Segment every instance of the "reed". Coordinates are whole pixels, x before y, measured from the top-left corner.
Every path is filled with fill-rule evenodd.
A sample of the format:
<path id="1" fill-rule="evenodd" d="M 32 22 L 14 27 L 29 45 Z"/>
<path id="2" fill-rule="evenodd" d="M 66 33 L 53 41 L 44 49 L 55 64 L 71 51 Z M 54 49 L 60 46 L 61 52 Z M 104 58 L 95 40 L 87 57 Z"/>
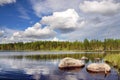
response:
<path id="1" fill-rule="evenodd" d="M 120 54 L 107 54 L 104 59 L 105 59 L 105 61 L 112 63 L 115 67 L 116 65 L 120 67 Z"/>
<path id="2" fill-rule="evenodd" d="M 107 54 L 104 58 L 104 60 L 113 66 L 120 72 L 120 54 L 116 53 L 118 54 Z"/>

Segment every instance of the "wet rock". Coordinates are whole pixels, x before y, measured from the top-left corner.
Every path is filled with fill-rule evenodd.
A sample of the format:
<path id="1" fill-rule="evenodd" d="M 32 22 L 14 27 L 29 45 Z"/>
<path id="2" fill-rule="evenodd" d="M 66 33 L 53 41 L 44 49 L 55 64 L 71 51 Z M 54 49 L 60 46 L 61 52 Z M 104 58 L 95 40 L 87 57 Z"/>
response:
<path id="1" fill-rule="evenodd" d="M 99 58 L 94 58 L 94 62 L 100 62 L 101 59 Z"/>
<path id="2" fill-rule="evenodd" d="M 111 68 L 108 64 L 104 63 L 91 63 L 93 64 L 89 64 L 87 67 L 87 70 L 93 72 L 103 72 L 107 73 L 111 71 Z"/>
<path id="3" fill-rule="evenodd" d="M 80 59 L 83 60 L 88 60 L 88 58 L 84 56 Z"/>
<path id="4" fill-rule="evenodd" d="M 94 58 L 94 60 L 99 61 L 101 59 L 99 58 Z"/>
<path id="5" fill-rule="evenodd" d="M 76 59 L 67 57 L 63 59 L 62 59 L 59 64 L 58 67 L 61 68 L 70 68 L 83 67 L 85 65 L 83 61 Z"/>

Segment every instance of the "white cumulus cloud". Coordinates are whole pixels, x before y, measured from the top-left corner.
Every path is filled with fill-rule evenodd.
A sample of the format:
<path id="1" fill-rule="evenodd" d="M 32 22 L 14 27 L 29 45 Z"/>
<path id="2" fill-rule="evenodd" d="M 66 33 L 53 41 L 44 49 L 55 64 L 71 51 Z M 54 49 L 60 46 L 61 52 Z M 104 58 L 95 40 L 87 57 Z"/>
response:
<path id="1" fill-rule="evenodd" d="M 35 12 L 37 16 L 41 17 L 41 14 L 47 14 L 52 13 L 57 11 L 61 11 L 71 8 L 78 10 L 79 10 L 78 6 L 81 1 L 82 0 L 30 0 L 32 5 L 32 7 Z"/>
<path id="2" fill-rule="evenodd" d="M 26 42 L 31 41 L 46 40 L 58 41 L 60 39 L 56 38 L 58 34 L 61 35 L 63 32 L 64 34 L 67 33 L 72 32 L 81 27 L 84 26 L 85 22 L 85 21 L 82 20 L 74 9 L 68 9 L 68 10 L 60 12 L 54 12 L 53 15 L 48 16 L 44 16 L 41 20 L 40 22 L 36 22 L 36 24 L 35 24 L 31 27 L 29 27 L 23 31 L 18 31 L 14 32 L 12 36 L 6 39 L 7 40 L 9 40 L 11 42 Z M 60 32 L 60 34 L 58 33 Z M 43 26 L 44 25 L 46 26 Z"/>
<path id="3" fill-rule="evenodd" d="M 84 1 L 82 4 L 81 2 L 79 6 L 81 10 L 86 13 L 94 13 L 104 15 L 113 15 L 120 12 L 120 3 L 118 2 L 116 2 L 112 0 L 103 0 L 99 1 Z"/>
<path id="4" fill-rule="evenodd" d="M 15 3 L 17 1 L 15 0 L 0 0 L 0 6 L 4 5 L 5 4 Z"/>
<path id="5" fill-rule="evenodd" d="M 49 16 L 46 16 L 42 18 L 41 23 L 46 25 L 50 27 L 49 28 L 59 31 L 62 33 L 66 33 L 76 30 L 79 26 L 80 28 L 82 24 L 83 26 L 84 22 L 79 20 L 81 19 L 80 18 L 76 11 L 73 9 L 67 9 L 66 11 L 58 12 L 54 12 L 53 15 Z"/>
<path id="6" fill-rule="evenodd" d="M 27 29 L 24 30 L 26 31 L 22 31 L 16 32 L 13 34 L 13 37 L 28 38 L 36 38 L 41 39 L 42 38 L 43 39 L 50 38 L 54 37 L 56 33 L 52 30 L 47 27 L 42 28 L 41 24 L 39 23 L 34 24 L 32 27 L 28 27 Z"/>

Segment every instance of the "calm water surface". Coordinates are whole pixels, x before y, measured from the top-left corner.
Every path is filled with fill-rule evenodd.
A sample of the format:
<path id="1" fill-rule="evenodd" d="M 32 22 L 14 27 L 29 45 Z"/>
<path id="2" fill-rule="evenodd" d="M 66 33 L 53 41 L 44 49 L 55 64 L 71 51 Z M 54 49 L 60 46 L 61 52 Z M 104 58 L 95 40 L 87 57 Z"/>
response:
<path id="1" fill-rule="evenodd" d="M 120 78 L 117 72 L 113 67 L 110 74 L 109 72 L 109 74 L 105 76 L 105 74 L 103 73 L 90 73 L 86 71 L 86 66 L 92 62 L 90 61 L 87 62 L 85 67 L 83 68 L 78 68 L 70 70 L 62 70 L 58 69 L 58 66 L 60 59 L 48 60 L 36 60 L 28 59 L 24 58 L 20 59 L 6 58 L 2 58 L 1 56 L 0 61 L 0 80 L 120 80 Z"/>

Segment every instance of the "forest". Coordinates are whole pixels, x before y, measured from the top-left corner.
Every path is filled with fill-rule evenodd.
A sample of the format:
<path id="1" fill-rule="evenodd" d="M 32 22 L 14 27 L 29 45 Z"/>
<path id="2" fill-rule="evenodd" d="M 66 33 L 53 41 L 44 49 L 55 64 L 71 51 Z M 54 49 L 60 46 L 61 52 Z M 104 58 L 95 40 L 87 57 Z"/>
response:
<path id="1" fill-rule="evenodd" d="M 98 40 L 92 40 L 84 39 L 84 41 L 76 41 L 72 42 L 68 41 L 41 41 L 31 42 L 23 43 L 25 42 L 12 43 L 4 44 L 0 44 L 0 49 L 1 51 L 5 50 L 9 50 L 13 51 L 11 50 L 15 51 L 13 50 L 18 51 L 40 51 L 45 50 L 43 51 L 47 50 L 46 51 L 48 50 L 53 51 L 70 51 L 68 50 L 72 51 L 70 50 L 77 51 L 119 51 L 120 49 L 120 39 L 105 39 L 104 41 Z"/>

